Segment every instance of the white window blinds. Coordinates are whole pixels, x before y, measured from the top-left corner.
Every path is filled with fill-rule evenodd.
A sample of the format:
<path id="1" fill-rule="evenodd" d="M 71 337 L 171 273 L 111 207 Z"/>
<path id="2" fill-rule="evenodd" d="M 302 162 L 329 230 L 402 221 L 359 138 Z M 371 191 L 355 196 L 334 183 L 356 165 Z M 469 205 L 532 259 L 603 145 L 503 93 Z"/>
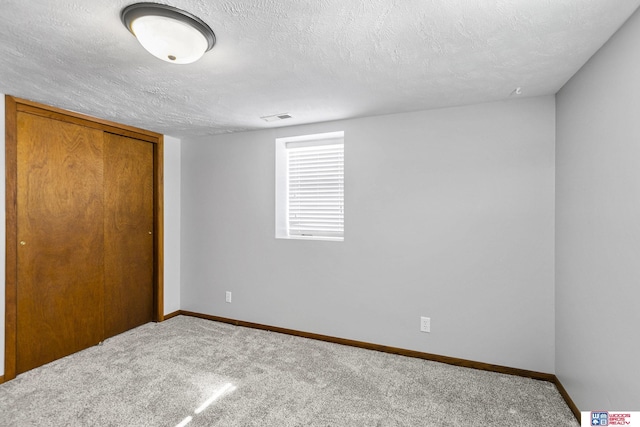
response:
<path id="1" fill-rule="evenodd" d="M 344 144 L 342 139 L 296 142 L 286 143 L 287 163 L 287 228 L 289 236 L 331 238 L 338 240 L 342 240 L 344 236 Z"/>

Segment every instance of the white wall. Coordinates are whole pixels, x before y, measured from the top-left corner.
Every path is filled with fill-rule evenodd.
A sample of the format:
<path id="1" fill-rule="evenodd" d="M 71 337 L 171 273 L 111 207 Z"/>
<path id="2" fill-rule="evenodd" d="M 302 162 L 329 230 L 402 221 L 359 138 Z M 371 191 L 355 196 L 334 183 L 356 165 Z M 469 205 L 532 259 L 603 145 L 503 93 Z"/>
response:
<path id="1" fill-rule="evenodd" d="M 166 314 L 180 309 L 180 140 L 172 137 L 165 137 L 164 142 L 164 183 L 165 245 L 164 270 L 165 274 L 164 281 L 164 310 Z M 1 98 L 0 109 L 0 169 L 0 259 L 5 260 L 5 153 L 4 149 L 5 133 L 5 106 L 4 95 L 0 94 Z M 5 321 L 5 263 L 0 261 L 0 375 L 4 375 Z"/>
<path id="2" fill-rule="evenodd" d="M 5 248 L 5 171 L 5 95 L 0 93 L 0 376 L 4 376 L 5 338 Z"/>
<path id="3" fill-rule="evenodd" d="M 168 136 L 164 136 L 164 219 L 165 223 L 164 232 L 164 315 L 180 310 L 180 183 L 180 139 Z"/>
<path id="4" fill-rule="evenodd" d="M 555 109 L 553 96 L 243 133 L 182 141 L 182 309 L 293 329 L 549 373 L 554 373 L 554 149 Z M 345 130 L 346 203 L 344 243 L 274 239 L 274 138 Z M 432 334 L 419 333 L 419 316 L 432 317 Z M 224 303 L 225 291 L 233 291 L 233 303 Z"/>
<path id="5" fill-rule="evenodd" d="M 556 363 L 557 375 L 578 407 L 583 411 L 600 409 L 623 410 L 640 410 L 640 331 L 640 51 L 637 44 L 640 39 L 640 12 L 636 12 L 608 42 L 557 94 L 557 135 L 556 298 L 557 333 L 556 338 Z"/>

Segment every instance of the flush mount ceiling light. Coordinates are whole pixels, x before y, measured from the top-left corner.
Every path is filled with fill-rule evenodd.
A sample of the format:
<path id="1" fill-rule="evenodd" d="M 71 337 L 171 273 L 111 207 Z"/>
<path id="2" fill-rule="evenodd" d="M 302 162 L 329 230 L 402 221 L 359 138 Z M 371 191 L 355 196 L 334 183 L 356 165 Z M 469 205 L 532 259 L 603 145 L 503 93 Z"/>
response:
<path id="1" fill-rule="evenodd" d="M 121 13 L 121 20 L 130 32 L 134 34 L 143 47 L 153 55 L 165 61 L 178 64 L 187 64 L 195 61 L 202 57 L 204 53 L 212 48 L 216 41 L 215 35 L 209 26 L 194 15 L 171 6 L 152 3 L 137 3 L 124 8 Z"/>

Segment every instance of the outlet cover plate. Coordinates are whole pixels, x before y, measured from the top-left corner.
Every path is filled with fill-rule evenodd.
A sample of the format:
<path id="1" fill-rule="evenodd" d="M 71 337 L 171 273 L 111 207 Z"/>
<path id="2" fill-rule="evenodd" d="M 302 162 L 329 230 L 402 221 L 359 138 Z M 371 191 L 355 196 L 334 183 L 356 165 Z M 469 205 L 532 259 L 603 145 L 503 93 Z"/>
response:
<path id="1" fill-rule="evenodd" d="M 420 320 L 420 331 L 430 333 L 430 318 L 428 317 L 421 317 Z"/>

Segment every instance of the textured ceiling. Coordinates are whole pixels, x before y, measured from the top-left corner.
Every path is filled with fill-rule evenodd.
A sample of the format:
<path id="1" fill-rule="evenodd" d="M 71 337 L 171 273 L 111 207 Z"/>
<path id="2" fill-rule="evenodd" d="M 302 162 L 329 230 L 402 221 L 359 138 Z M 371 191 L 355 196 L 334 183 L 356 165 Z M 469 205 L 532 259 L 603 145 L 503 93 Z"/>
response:
<path id="1" fill-rule="evenodd" d="M 135 1 L 127 0 L 0 0 L 0 92 L 183 138 L 195 136 L 493 101 L 509 98 L 516 87 L 522 87 L 522 97 L 555 93 L 640 5 L 640 0 L 239 0 L 172 0 L 167 3 L 197 15 L 215 31 L 218 44 L 199 61 L 189 65 L 170 64 L 150 56 L 120 22 L 120 10 Z M 294 118 L 268 124 L 259 117 L 288 112 Z"/>

